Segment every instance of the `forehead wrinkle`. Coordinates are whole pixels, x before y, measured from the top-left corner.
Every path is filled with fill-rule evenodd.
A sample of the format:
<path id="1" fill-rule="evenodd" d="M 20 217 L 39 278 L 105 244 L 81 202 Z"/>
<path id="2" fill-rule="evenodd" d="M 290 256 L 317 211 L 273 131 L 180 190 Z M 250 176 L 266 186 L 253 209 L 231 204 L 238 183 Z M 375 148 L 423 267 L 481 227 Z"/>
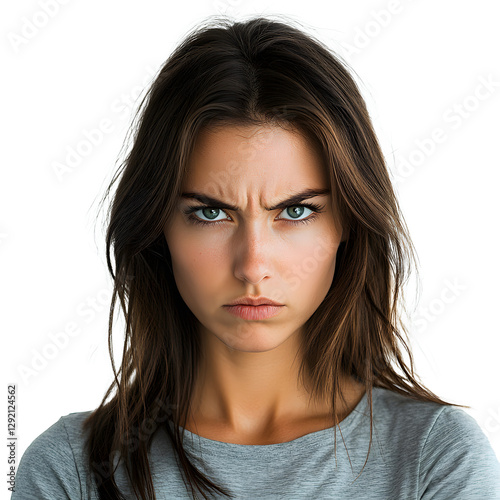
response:
<path id="1" fill-rule="evenodd" d="M 265 211 L 265 207 L 269 207 L 285 198 L 289 195 L 289 190 L 280 189 L 280 178 L 273 177 L 264 181 L 258 176 L 254 176 L 243 186 L 239 186 L 234 184 L 230 186 L 227 194 L 220 190 L 219 191 L 222 200 L 227 201 L 250 214 L 257 214 L 262 211 Z"/>
<path id="2" fill-rule="evenodd" d="M 257 214 L 264 209 L 264 207 L 273 205 L 265 202 L 266 194 L 260 190 L 249 188 L 247 188 L 242 194 L 236 193 L 236 197 L 231 191 L 228 193 L 224 193 L 219 189 L 220 199 L 227 201 L 232 205 L 239 207 L 241 211 L 247 211 L 251 214 Z M 278 197 L 266 197 L 271 201 L 276 200 Z M 265 186 L 265 190 L 269 187 Z"/>

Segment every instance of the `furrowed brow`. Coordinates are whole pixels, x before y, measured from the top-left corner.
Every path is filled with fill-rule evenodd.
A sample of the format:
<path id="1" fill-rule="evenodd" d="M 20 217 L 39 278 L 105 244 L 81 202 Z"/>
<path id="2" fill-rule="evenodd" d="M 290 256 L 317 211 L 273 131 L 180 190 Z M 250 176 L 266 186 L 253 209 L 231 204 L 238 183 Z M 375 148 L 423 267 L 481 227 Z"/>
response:
<path id="1" fill-rule="evenodd" d="M 326 195 L 331 193 L 331 189 L 315 189 L 311 188 L 294 195 L 286 199 L 271 207 L 263 207 L 269 211 L 286 208 L 292 205 L 298 204 L 307 199 L 319 196 Z M 239 208 L 235 206 L 201 193 L 195 192 L 185 192 L 180 195 L 181 198 L 188 199 L 193 199 L 211 207 L 211 208 L 226 209 L 238 212 Z"/>

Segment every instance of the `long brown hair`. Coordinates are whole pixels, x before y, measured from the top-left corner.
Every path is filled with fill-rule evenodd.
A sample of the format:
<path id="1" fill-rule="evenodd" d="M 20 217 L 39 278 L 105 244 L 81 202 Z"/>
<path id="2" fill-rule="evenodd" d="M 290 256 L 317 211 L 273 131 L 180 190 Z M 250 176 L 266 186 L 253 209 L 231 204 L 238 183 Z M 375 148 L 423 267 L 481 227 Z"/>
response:
<path id="1" fill-rule="evenodd" d="M 196 27 L 168 57 L 138 108 L 132 147 L 108 187 L 105 197 L 119 177 L 108 215 L 105 254 L 114 285 L 109 321 L 109 349 L 115 378 L 100 404 L 84 422 L 89 469 L 101 499 L 124 499 L 113 478 L 118 456 L 124 462 L 134 492 L 142 499 L 156 499 L 147 454 L 154 436 L 160 428 L 165 429 L 180 462 L 185 483 L 194 498 L 215 491 L 232 497 L 229 491 L 213 482 L 193 465 L 183 448 L 180 426 L 185 427 L 200 355 L 197 319 L 183 301 L 176 287 L 163 228 L 173 213 L 192 148 L 202 127 L 221 125 L 273 125 L 301 131 L 318 149 L 328 172 L 336 213 L 347 234 L 337 251 L 335 276 L 324 300 L 304 326 L 300 376 L 312 381 L 311 394 L 332 399 L 332 415 L 338 416 L 334 402 L 343 397 L 338 383 L 340 374 L 348 374 L 364 384 L 372 422 L 372 387 L 382 387 L 417 400 L 448 405 L 417 381 L 403 317 L 403 288 L 416 256 L 389 177 L 388 171 L 363 98 L 345 63 L 317 39 L 286 22 L 260 17 L 237 23 L 220 16 Z M 125 340 L 120 370 L 116 373 L 112 350 L 112 323 L 117 296 L 126 320 Z M 109 255 L 113 246 L 115 270 Z M 410 361 L 402 359 L 405 350 Z M 116 386 L 116 393 L 106 401 Z"/>

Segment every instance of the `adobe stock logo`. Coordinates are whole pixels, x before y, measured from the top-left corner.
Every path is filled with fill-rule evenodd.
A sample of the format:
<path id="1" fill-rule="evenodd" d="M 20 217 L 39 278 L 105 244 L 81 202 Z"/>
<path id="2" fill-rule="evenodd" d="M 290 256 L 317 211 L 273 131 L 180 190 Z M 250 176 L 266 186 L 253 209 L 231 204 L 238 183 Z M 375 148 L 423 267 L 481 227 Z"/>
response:
<path id="1" fill-rule="evenodd" d="M 356 25 L 351 42 L 340 42 L 345 52 L 345 57 L 350 58 L 363 52 L 363 50 L 370 46 L 374 39 L 380 36 L 392 23 L 395 18 L 405 10 L 406 5 L 412 2 L 412 0 L 407 0 L 403 2 L 399 0 L 389 0 L 385 8 L 376 11 L 372 10 L 370 12 L 371 18 L 361 27 Z"/>
<path id="2" fill-rule="evenodd" d="M 65 323 L 64 328 L 59 328 L 46 334 L 48 338 L 38 349 L 32 348 L 30 350 L 31 358 L 29 363 L 20 364 L 17 369 L 23 381 L 27 385 L 37 379 L 38 375 L 48 367 L 59 355 L 65 351 L 72 342 L 72 340 L 80 335 L 87 325 L 93 322 L 100 314 L 109 309 L 111 294 L 110 290 L 106 288 L 100 290 L 93 296 L 88 296 L 85 300 L 80 302 L 76 305 L 74 314 L 72 320 Z"/>
<path id="3" fill-rule="evenodd" d="M 453 282 L 447 279 L 445 281 L 446 286 L 440 291 L 440 296 L 433 299 L 425 306 L 421 306 L 418 310 L 417 318 L 413 321 L 414 325 L 417 328 L 419 335 L 425 332 L 430 324 L 436 321 L 438 317 L 442 316 L 445 312 L 448 304 L 454 303 L 459 296 L 467 289 L 467 287 L 459 283 L 457 278 L 455 276 Z"/>
<path id="4" fill-rule="evenodd" d="M 69 3 L 69 0 L 40 0 L 38 3 L 40 9 L 33 14 L 29 18 L 25 16 L 21 17 L 22 24 L 19 33 L 11 32 L 8 33 L 7 37 L 13 50 L 17 54 L 20 50 L 20 48 L 28 44 L 31 40 L 37 36 L 44 27 L 48 25 L 49 21 L 57 15 L 60 9 L 60 6 Z"/>
<path id="5" fill-rule="evenodd" d="M 500 433 L 500 403 L 494 408 L 489 408 L 483 420 L 483 424 L 487 432 L 491 435 Z"/>
<path id="6" fill-rule="evenodd" d="M 455 102 L 443 111 L 441 117 L 443 125 L 435 127 L 423 137 L 418 138 L 414 140 L 415 146 L 406 156 L 397 156 L 396 172 L 394 176 L 395 182 L 399 184 L 404 182 L 408 178 L 415 172 L 416 168 L 421 166 L 439 149 L 439 145 L 443 144 L 453 135 L 450 133 L 455 131 L 462 127 L 464 123 L 471 119 L 480 107 L 484 107 L 483 103 L 494 96 L 500 86 L 500 81 L 493 75 L 483 76 L 478 74 L 477 78 L 479 82 L 470 93 L 466 94 L 459 102 Z"/>
<path id="7" fill-rule="evenodd" d="M 109 135 L 116 130 L 115 126 L 120 122 L 129 118 L 139 97 L 156 73 L 154 68 L 147 66 L 139 83 L 129 88 L 126 92 L 122 92 L 114 100 L 109 103 L 109 113 L 89 128 L 85 128 L 77 137 L 73 143 L 65 146 L 66 151 L 62 153 L 60 159 L 51 163 L 52 170 L 59 183 L 65 181 L 72 173 L 76 172 L 85 159 L 93 154 L 104 142 Z"/>

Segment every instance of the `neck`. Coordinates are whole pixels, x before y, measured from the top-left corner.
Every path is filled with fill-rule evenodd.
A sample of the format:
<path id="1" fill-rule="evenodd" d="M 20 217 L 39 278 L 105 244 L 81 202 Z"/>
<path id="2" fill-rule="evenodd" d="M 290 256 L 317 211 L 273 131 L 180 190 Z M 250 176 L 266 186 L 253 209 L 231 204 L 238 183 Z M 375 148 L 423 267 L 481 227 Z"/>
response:
<path id="1" fill-rule="evenodd" d="M 229 348 L 213 335 L 209 334 L 203 337 L 203 356 L 192 397 L 191 415 L 188 421 L 196 426 L 201 425 L 215 427 L 236 435 L 254 436 L 263 435 L 291 423 L 315 422 L 326 427 L 334 425 L 331 400 L 316 400 L 299 382 L 298 335 L 293 335 L 275 349 L 263 352 L 245 352 Z M 347 415 L 362 397 L 364 390 L 362 386 L 348 377 L 342 377 L 340 387 L 347 402 L 340 400 L 335 404 L 339 411 L 339 422 Z"/>

